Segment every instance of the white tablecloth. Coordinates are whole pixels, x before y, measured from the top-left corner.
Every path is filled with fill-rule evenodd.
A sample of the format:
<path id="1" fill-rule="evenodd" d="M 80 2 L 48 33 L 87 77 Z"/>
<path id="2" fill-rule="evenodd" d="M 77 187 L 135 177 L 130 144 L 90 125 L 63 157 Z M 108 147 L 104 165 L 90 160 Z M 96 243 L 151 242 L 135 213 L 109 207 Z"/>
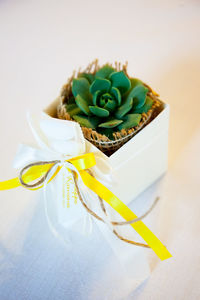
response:
<path id="1" fill-rule="evenodd" d="M 76 1 L 22 1 L 5 0 L 0 2 L 0 91 L 1 95 L 0 124 L 1 148 L 0 167 L 0 181 L 16 175 L 11 165 L 19 142 L 31 143 L 33 139 L 27 126 L 25 117 L 27 110 L 40 111 L 58 95 L 61 86 L 76 68 L 87 65 L 92 59 L 99 57 L 102 62 L 118 60 L 129 61 L 129 72 L 150 84 L 171 107 L 171 116 L 169 142 L 169 171 L 165 177 L 140 196 L 137 201 L 144 201 L 160 192 L 162 204 L 158 220 L 160 235 L 173 255 L 172 259 L 162 262 L 153 259 L 151 266 L 152 276 L 135 290 L 122 273 L 118 274 L 118 266 L 112 263 L 111 254 L 101 241 L 93 236 L 88 238 L 95 248 L 89 248 L 88 253 L 82 252 L 81 256 L 77 255 L 75 246 L 70 257 L 50 232 L 46 223 L 42 203 L 38 197 L 23 189 L 1 192 L 0 197 L 0 300 L 23 299 L 140 299 L 200 299 L 200 223 L 199 219 L 200 203 L 199 189 L 200 151 L 200 123 L 199 119 L 200 105 L 199 97 L 200 77 L 200 6 L 198 1 L 155 1 Z M 94 263 L 92 272 L 88 272 L 89 257 Z M 112 279 L 109 272 L 116 268 L 116 276 Z M 107 270 L 101 268 L 107 261 Z M 80 240 L 80 245 L 84 248 L 84 241 Z M 93 250 L 99 248 L 99 254 Z M 97 264 L 96 255 L 100 258 Z"/>

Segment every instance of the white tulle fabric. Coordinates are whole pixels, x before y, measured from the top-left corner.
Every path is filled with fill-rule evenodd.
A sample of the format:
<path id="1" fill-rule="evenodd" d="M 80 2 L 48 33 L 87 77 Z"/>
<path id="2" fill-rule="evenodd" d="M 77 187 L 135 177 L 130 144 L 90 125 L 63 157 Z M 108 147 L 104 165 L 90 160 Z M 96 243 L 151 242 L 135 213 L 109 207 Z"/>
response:
<path id="1" fill-rule="evenodd" d="M 85 238 L 92 233 L 94 221 L 96 223 L 106 243 L 108 243 L 117 259 L 121 264 L 123 269 L 134 282 L 135 288 L 148 277 L 150 273 L 149 266 L 147 259 L 147 250 L 133 245 L 127 244 L 116 237 L 112 232 L 112 226 L 109 220 L 122 220 L 118 214 L 105 203 L 108 214 L 108 218 L 103 214 L 99 205 L 97 195 L 86 187 L 79 176 L 78 183 L 82 196 L 88 207 L 94 211 L 105 220 L 105 224 L 93 218 L 85 209 L 79 200 L 74 198 L 74 186 L 72 176 L 69 170 L 73 169 L 78 175 L 78 171 L 70 164 L 65 161 L 68 159 L 86 153 L 94 149 L 96 164 L 92 169 L 95 178 L 109 188 L 110 184 L 113 183 L 112 171 L 109 165 L 109 160 L 97 149 L 94 146 L 88 147 L 88 143 L 84 138 L 79 124 L 69 121 L 52 118 L 44 113 L 37 115 L 31 115 L 30 112 L 27 116 L 28 122 L 38 146 L 20 145 L 13 164 L 15 168 L 20 169 L 33 162 L 44 161 L 59 160 L 62 168 L 53 180 L 47 184 L 48 180 L 56 170 L 56 165 L 50 172 L 42 190 L 43 194 L 45 212 L 49 228 L 54 235 L 64 243 L 66 247 L 70 248 L 71 244 L 76 242 L 76 234 L 85 236 Z M 122 226 L 116 229 L 125 237 L 140 241 L 140 238 L 130 226 Z M 67 183 L 65 178 L 68 178 L 68 196 L 66 196 Z M 89 243 L 87 247 L 93 247 Z"/>

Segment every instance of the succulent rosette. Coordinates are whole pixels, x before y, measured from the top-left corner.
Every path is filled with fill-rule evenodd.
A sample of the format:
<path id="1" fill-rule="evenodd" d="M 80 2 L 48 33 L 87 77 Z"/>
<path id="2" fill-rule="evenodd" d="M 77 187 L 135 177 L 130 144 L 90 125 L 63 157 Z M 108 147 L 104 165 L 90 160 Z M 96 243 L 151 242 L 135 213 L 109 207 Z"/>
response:
<path id="1" fill-rule="evenodd" d="M 70 117 L 79 123 L 83 127 L 90 128 L 112 140 L 113 138 L 113 133 L 118 132 L 124 129 L 127 130 L 139 125 L 143 113 L 147 113 L 153 105 L 153 99 L 148 94 L 149 90 L 139 79 L 133 78 L 129 78 L 124 70 L 118 71 L 109 65 L 105 65 L 94 73 L 80 73 L 77 78 L 74 78 L 72 82 L 72 93 L 66 104 L 66 110 Z"/>

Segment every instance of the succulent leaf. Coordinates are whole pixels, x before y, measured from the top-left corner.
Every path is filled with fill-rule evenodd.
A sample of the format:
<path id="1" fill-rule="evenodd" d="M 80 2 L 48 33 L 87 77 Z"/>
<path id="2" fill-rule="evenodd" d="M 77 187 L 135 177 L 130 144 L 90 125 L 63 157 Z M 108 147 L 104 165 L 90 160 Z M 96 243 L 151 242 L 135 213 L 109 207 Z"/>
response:
<path id="1" fill-rule="evenodd" d="M 142 81 L 136 78 L 129 78 L 131 84 L 131 88 L 125 93 L 124 98 L 127 98 L 130 93 L 132 92 L 133 88 L 134 88 L 138 85 L 143 85 Z"/>
<path id="2" fill-rule="evenodd" d="M 140 84 L 141 85 L 143 85 L 142 81 L 136 78 L 130 78 L 131 85 L 131 89 Z"/>
<path id="3" fill-rule="evenodd" d="M 111 86 L 111 82 L 107 79 L 104 79 L 98 78 L 94 80 L 90 87 L 90 93 L 93 94 L 97 91 L 108 92 Z"/>
<path id="4" fill-rule="evenodd" d="M 133 101 L 131 98 L 122 105 L 118 108 L 115 114 L 116 117 L 120 119 L 124 116 L 132 109 Z"/>
<path id="5" fill-rule="evenodd" d="M 113 100 L 108 100 L 106 104 L 105 103 L 104 108 L 111 112 L 115 110 L 116 106 L 116 102 Z"/>
<path id="6" fill-rule="evenodd" d="M 146 101 L 144 105 L 142 107 L 134 109 L 133 107 L 133 112 L 136 113 L 147 113 L 152 106 L 153 104 L 153 100 L 148 96 L 146 96 Z"/>
<path id="7" fill-rule="evenodd" d="M 110 91 L 112 95 L 115 95 L 113 96 L 117 99 L 118 105 L 121 105 L 121 96 L 120 92 L 116 87 L 112 87 Z"/>
<path id="8" fill-rule="evenodd" d="M 83 78 L 87 79 L 90 84 L 92 83 L 95 77 L 93 74 L 89 73 L 81 73 L 80 75 L 79 73 L 79 78 Z"/>
<path id="9" fill-rule="evenodd" d="M 123 71 L 119 71 L 121 72 L 115 72 L 111 73 L 110 77 L 108 78 L 111 80 L 112 84 L 112 86 L 118 88 L 119 91 L 123 94 L 125 93 L 130 89 L 131 85 L 129 78 L 127 77 Z"/>
<path id="10" fill-rule="evenodd" d="M 139 85 L 141 84 L 137 85 L 132 89 L 127 98 L 127 102 L 128 101 L 131 99 L 133 99 L 133 105 L 135 108 L 139 108 L 143 106 L 145 103 L 146 97 L 146 93 L 147 95 L 148 89 L 143 85 Z"/>
<path id="11" fill-rule="evenodd" d="M 97 101 L 99 96 L 100 96 L 102 92 L 98 90 L 93 94 L 93 105 L 97 105 Z"/>
<path id="12" fill-rule="evenodd" d="M 118 126 L 118 130 L 127 129 L 131 128 L 138 125 L 141 119 L 141 114 L 127 114 L 124 119 L 124 122 Z"/>
<path id="13" fill-rule="evenodd" d="M 88 102 L 90 102 L 92 98 L 92 97 L 89 91 L 90 86 L 88 80 L 84 78 L 76 78 L 78 79 L 73 79 L 72 88 L 72 92 L 74 97 L 76 98 L 77 95 L 80 95 L 82 98 L 87 99 Z"/>
<path id="14" fill-rule="evenodd" d="M 77 105 L 81 110 L 83 112 L 87 115 L 91 115 L 88 105 L 88 104 L 87 100 L 84 99 L 78 94 L 75 99 Z"/>
<path id="15" fill-rule="evenodd" d="M 113 98 L 111 94 L 107 92 L 105 94 L 104 92 L 101 96 L 101 99 L 104 99 L 106 101 L 114 99 Z"/>
<path id="16" fill-rule="evenodd" d="M 81 109 L 74 103 L 75 104 L 66 104 L 66 109 L 70 116 L 72 117 L 74 115 L 81 113 Z"/>
<path id="17" fill-rule="evenodd" d="M 73 119 L 78 122 L 81 126 L 89 128 L 94 129 L 98 126 L 99 120 L 97 117 L 93 116 L 94 117 L 89 117 L 81 115 L 75 115 L 74 114 Z"/>
<path id="18" fill-rule="evenodd" d="M 99 117 L 108 117 L 109 115 L 110 114 L 108 110 L 97 106 L 89 106 L 90 111 L 95 115 Z"/>
<path id="19" fill-rule="evenodd" d="M 112 119 L 108 121 L 100 124 L 98 126 L 102 128 L 112 128 L 116 127 L 123 122 L 123 120 L 113 119 Z"/>
<path id="20" fill-rule="evenodd" d="M 101 68 L 96 72 L 95 77 L 96 78 L 108 78 L 110 74 L 114 72 L 115 71 L 112 67 L 107 64 Z"/>
<path id="21" fill-rule="evenodd" d="M 98 132 L 103 135 L 107 136 L 109 139 L 113 140 L 114 139 L 113 134 L 115 131 L 111 128 L 98 128 Z"/>
<path id="22" fill-rule="evenodd" d="M 104 98 L 100 97 L 99 101 L 99 105 L 102 107 L 104 107 L 106 103 L 106 100 Z"/>

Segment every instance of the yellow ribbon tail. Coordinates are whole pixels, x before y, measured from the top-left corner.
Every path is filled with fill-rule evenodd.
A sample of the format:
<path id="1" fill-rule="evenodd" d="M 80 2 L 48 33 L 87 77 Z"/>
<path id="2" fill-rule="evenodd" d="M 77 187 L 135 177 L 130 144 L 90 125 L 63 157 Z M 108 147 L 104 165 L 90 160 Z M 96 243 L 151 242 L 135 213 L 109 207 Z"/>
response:
<path id="1" fill-rule="evenodd" d="M 6 181 L 0 182 L 0 190 L 7 190 L 19 187 L 20 185 L 21 187 L 21 185 L 20 181 L 18 177 L 11 179 Z"/>
<path id="2" fill-rule="evenodd" d="M 127 221 L 128 221 L 132 220 L 138 217 L 123 203 L 123 202 L 101 183 L 85 171 L 80 171 L 81 177 L 85 185 L 103 199 L 116 211 Z M 139 221 L 132 224 L 130 224 L 134 229 L 146 242 L 148 244 L 161 260 L 164 260 L 169 258 L 173 256 L 170 253 L 167 249 L 161 242 L 142 221 Z"/>

